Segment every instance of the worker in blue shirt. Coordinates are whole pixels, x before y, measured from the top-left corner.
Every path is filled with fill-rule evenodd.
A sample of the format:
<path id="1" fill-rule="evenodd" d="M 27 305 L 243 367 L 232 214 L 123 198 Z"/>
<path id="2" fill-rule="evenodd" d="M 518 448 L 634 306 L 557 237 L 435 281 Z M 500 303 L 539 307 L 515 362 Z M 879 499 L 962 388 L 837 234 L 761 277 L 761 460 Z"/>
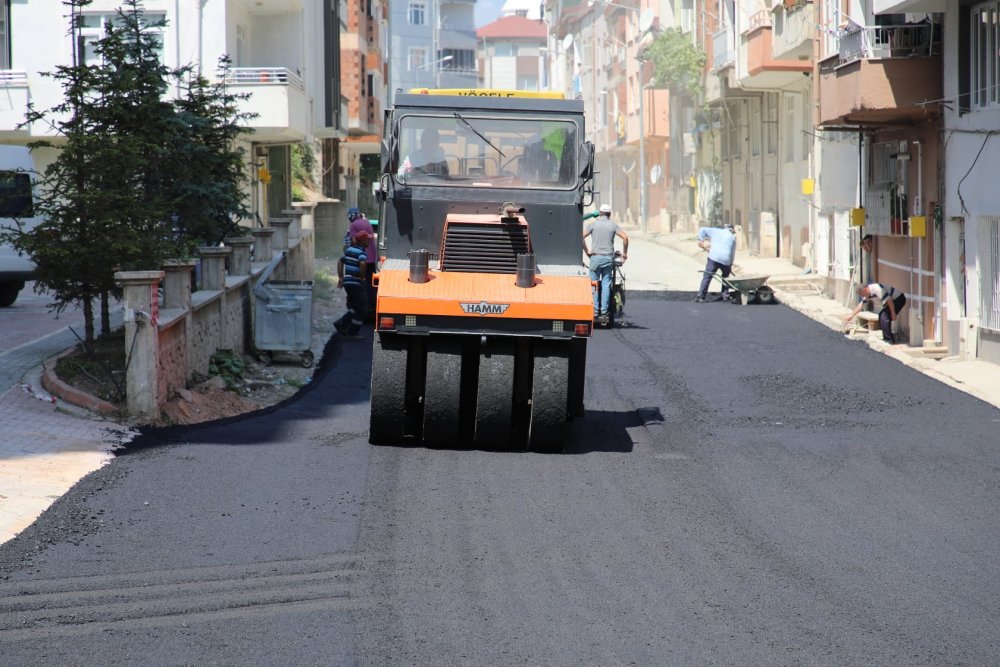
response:
<path id="1" fill-rule="evenodd" d="M 727 225 L 721 228 L 715 227 L 701 227 L 698 234 L 698 247 L 708 250 L 709 253 L 702 281 L 695 301 L 699 303 L 706 301 L 708 288 L 712 278 L 716 271 L 721 271 L 722 278 L 727 278 L 731 274 L 736 248 L 736 233 L 733 225 Z M 726 301 L 729 297 L 729 287 L 723 284 L 722 293 L 722 299 Z M 706 241 L 710 244 L 708 248 L 704 245 Z"/>

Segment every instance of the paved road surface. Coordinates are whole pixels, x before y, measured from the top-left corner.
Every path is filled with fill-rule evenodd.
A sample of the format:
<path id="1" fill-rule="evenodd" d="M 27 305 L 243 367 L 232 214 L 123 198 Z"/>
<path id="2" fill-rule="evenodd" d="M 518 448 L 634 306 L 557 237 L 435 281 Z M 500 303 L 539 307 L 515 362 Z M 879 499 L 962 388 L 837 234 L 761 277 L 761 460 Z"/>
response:
<path id="1" fill-rule="evenodd" d="M 20 537 L 0 547 L 0 645 L 11 664 L 132 664 L 729 664 L 995 664 L 1000 640 L 1000 579 L 996 578 L 1000 411 L 915 372 L 780 305 L 692 304 L 693 292 L 636 293 L 629 299 L 627 328 L 598 332 L 589 351 L 587 415 L 576 424 L 568 454 L 560 456 L 366 445 L 368 341 L 333 341 L 312 384 L 298 399 L 245 420 L 144 433 L 113 463 L 89 476 Z"/>

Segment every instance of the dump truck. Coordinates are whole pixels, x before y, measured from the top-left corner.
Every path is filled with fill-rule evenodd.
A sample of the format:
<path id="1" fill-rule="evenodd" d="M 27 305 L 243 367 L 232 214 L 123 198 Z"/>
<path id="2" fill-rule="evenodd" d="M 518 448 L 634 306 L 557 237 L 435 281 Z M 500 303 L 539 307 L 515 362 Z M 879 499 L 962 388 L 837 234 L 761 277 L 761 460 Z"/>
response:
<path id="1" fill-rule="evenodd" d="M 379 204 L 379 266 L 372 278 L 377 288 L 371 381 L 370 442 L 559 452 L 566 441 L 569 421 L 583 414 L 586 347 L 593 328 L 593 286 L 582 260 L 582 212 L 593 200 L 594 146 L 585 140 L 584 103 L 557 94 L 475 90 L 399 91 L 387 116 L 381 147 L 381 177 L 375 189 Z"/>

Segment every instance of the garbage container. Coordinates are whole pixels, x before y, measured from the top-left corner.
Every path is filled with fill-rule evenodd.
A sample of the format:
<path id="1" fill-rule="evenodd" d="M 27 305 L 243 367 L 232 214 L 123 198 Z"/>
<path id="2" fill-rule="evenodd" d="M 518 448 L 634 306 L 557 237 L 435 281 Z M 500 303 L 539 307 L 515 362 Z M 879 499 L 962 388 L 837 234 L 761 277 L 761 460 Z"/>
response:
<path id="1" fill-rule="evenodd" d="M 255 302 L 254 317 L 254 345 L 259 359 L 266 364 L 270 364 L 276 352 L 299 354 L 303 368 L 310 368 L 314 362 L 314 356 L 311 350 L 312 318 L 312 299 L 313 281 L 268 280 L 283 254 L 273 260 L 261 275 L 253 289 Z"/>

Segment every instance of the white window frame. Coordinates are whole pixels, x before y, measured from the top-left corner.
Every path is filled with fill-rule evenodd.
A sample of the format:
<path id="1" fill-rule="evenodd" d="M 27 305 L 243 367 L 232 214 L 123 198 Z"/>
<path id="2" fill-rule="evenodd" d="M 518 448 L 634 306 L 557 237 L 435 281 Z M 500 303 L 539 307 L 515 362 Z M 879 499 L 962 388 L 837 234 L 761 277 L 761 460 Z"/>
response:
<path id="1" fill-rule="evenodd" d="M 420 68 L 426 67 L 430 61 L 429 54 L 429 49 L 426 47 L 409 47 L 407 53 L 407 69 L 410 71 L 416 71 Z"/>
<path id="2" fill-rule="evenodd" d="M 10 60 L 10 38 L 9 25 L 8 4 L 6 0 L 0 0 L 0 70 L 10 69 L 11 65 Z"/>
<path id="3" fill-rule="evenodd" d="M 970 107 L 975 110 L 1000 106 L 1000 0 L 992 0 L 970 7 L 969 71 Z"/>
<path id="4" fill-rule="evenodd" d="M 784 109 L 785 122 L 784 135 L 786 138 L 785 143 L 784 162 L 795 162 L 796 144 L 795 138 L 798 124 L 797 101 L 795 95 L 786 95 Z"/>
<path id="5" fill-rule="evenodd" d="M 407 20 L 410 25 L 414 25 L 423 26 L 428 24 L 427 20 L 428 16 L 428 3 L 420 0 L 409 2 L 407 13 Z"/>
<path id="6" fill-rule="evenodd" d="M 75 47 L 80 64 L 86 64 L 97 55 L 91 52 L 95 44 L 106 36 L 106 23 L 118 21 L 118 12 L 108 11 L 90 11 L 79 14 L 80 25 L 78 32 L 77 43 Z M 149 29 L 151 33 L 159 37 L 159 59 L 161 63 L 165 63 L 167 29 L 164 25 Z M 148 24 L 160 23 L 166 19 L 166 12 L 158 11 L 143 11 L 143 17 Z M 84 26 L 84 21 L 91 25 Z M 90 51 L 91 57 L 87 56 Z"/>
<path id="7" fill-rule="evenodd" d="M 982 328 L 1000 332 L 1000 216 L 981 216 L 979 220 L 979 232 L 978 247 L 980 287 L 980 324 Z"/>

